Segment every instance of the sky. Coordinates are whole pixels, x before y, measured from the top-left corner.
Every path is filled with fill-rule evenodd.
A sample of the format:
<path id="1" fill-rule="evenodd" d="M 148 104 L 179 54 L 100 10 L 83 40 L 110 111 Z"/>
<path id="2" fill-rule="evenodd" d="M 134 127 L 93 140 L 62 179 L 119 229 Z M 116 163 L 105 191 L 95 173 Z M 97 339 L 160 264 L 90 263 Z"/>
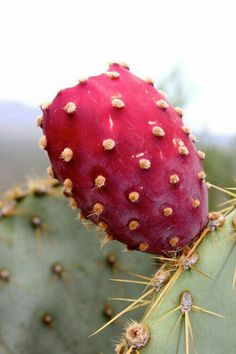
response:
<path id="1" fill-rule="evenodd" d="M 236 60 L 235 36 L 236 32 L 236 1 L 171 0 L 116 0 L 46 0 L 9 0 L 0 2 L 0 99 L 13 100 L 35 106 L 45 101 L 51 100 L 59 89 L 74 85 L 79 77 L 84 76 L 96 75 L 106 70 L 107 63 L 120 60 L 129 63 L 132 72 L 141 77 L 152 76 L 157 82 L 175 66 L 179 66 L 187 79 L 190 99 L 186 109 L 185 121 L 196 131 L 202 130 L 218 134 L 236 134 L 236 114 L 233 106 L 235 94 Z"/>

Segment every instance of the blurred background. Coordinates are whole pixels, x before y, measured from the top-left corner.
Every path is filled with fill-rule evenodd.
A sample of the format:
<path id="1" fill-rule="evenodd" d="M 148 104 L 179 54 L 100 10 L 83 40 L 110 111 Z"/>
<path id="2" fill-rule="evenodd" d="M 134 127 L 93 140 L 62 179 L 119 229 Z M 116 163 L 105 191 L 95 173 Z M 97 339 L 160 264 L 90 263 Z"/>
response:
<path id="1" fill-rule="evenodd" d="M 0 68 L 0 194 L 13 184 L 23 181 L 29 176 L 42 175 L 48 165 L 46 157 L 38 148 L 38 139 L 41 133 L 35 126 L 35 117 L 41 113 L 38 107 L 44 101 L 51 100 L 59 88 L 74 85 L 79 77 L 99 74 L 106 69 L 106 64 L 111 61 L 124 61 L 128 63 L 135 74 L 142 77 L 150 76 L 155 79 L 157 88 L 166 90 L 171 103 L 185 108 L 184 121 L 198 138 L 198 148 L 207 152 L 206 169 L 208 181 L 221 186 L 234 186 L 233 179 L 236 175 L 235 155 L 236 151 L 236 115 L 233 105 L 235 93 L 236 63 L 236 52 L 234 46 L 236 29 L 234 1 L 215 2 L 197 1 L 162 1 L 142 0 L 138 1 L 118 0 L 82 1 L 78 0 L 56 1 L 52 0 L 30 1 L 8 1 L 0 4 L 0 41 L 1 45 Z M 211 192 L 211 208 L 219 202 L 219 196 Z"/>

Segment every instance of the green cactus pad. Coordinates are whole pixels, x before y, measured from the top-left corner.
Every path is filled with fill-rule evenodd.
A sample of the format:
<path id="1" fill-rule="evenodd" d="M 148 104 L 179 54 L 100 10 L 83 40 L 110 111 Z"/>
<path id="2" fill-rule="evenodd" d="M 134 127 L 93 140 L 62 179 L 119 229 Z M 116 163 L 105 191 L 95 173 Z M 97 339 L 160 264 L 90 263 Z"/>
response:
<path id="1" fill-rule="evenodd" d="M 111 282 L 109 278 L 119 277 L 122 270 L 146 270 L 147 274 L 154 271 L 153 263 L 147 255 L 134 252 L 121 252 L 122 248 L 119 243 L 107 245 L 99 252 L 98 231 L 87 231 L 76 218 L 76 214 L 66 205 L 66 201 L 61 196 L 61 189 L 44 182 L 32 183 L 28 191 L 14 190 L 10 198 L 0 206 L 0 310 L 1 317 L 0 336 L 0 354 L 25 354 L 110 354 L 113 350 L 115 343 L 111 338 L 118 340 L 122 325 L 122 321 L 111 326 L 106 333 L 93 337 L 88 337 L 96 328 L 121 309 L 120 305 L 106 299 L 113 296 L 121 297 L 128 296 L 133 297 L 137 292 L 141 293 L 143 287 L 133 284 L 128 290 L 126 284 Z"/>

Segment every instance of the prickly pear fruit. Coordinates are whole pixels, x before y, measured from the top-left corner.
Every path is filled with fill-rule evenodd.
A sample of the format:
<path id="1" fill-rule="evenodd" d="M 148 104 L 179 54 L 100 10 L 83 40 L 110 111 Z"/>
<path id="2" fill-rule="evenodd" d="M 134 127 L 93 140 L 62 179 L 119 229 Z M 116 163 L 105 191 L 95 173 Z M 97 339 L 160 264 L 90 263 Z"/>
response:
<path id="1" fill-rule="evenodd" d="M 42 127 L 44 133 L 39 143 L 41 148 L 47 150 L 52 166 L 50 172 L 65 186 L 65 193 L 73 199 L 86 217 L 98 225 L 106 226 L 108 234 L 127 245 L 128 249 L 135 249 L 152 253 L 176 250 L 189 243 L 196 238 L 207 222 L 207 191 L 202 162 L 205 153 L 196 150 L 194 144 L 195 138 L 182 121 L 182 110 L 171 106 L 163 95 L 154 88 L 151 81 L 144 81 L 132 74 L 127 68 L 117 64 L 112 64 L 106 73 L 80 81 L 76 86 L 60 91 L 51 104 L 42 106 L 43 114 L 38 121 L 38 125 Z"/>
<path id="2" fill-rule="evenodd" d="M 107 282 L 108 278 L 120 277 L 122 270 L 135 270 L 144 268 L 148 274 L 153 271 L 152 261 L 145 254 L 139 255 L 135 251 L 127 258 L 125 252 L 120 252 L 119 244 L 112 243 L 107 245 L 101 252 L 97 253 L 98 235 L 79 226 L 73 211 L 67 205 L 61 195 L 61 188 L 55 187 L 47 182 L 38 181 L 30 184 L 30 188 L 25 189 L 19 188 L 12 190 L 8 199 L 0 204 L 0 305 L 1 320 L 0 354 L 53 354 L 73 354 L 112 353 L 114 344 L 110 338 L 118 338 L 122 323 L 113 325 L 104 335 L 89 338 L 90 334 L 107 318 L 114 316 L 121 308 L 120 304 L 106 299 L 112 296 L 124 297 L 125 293 L 131 298 L 143 290 L 139 285 L 135 285 L 131 288 L 126 290 L 126 284 L 119 282 Z"/>

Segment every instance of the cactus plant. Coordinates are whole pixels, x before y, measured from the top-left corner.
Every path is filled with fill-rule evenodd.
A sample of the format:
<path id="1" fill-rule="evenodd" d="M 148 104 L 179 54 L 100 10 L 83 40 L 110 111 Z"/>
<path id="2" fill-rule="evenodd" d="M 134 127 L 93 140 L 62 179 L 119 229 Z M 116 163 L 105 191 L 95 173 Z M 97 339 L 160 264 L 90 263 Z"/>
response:
<path id="1" fill-rule="evenodd" d="M 146 268 L 147 274 L 153 270 L 152 262 L 143 254 L 141 259 L 134 252 L 128 259 L 118 244 L 107 245 L 99 255 L 97 251 L 98 241 L 97 232 L 87 230 L 80 225 L 74 214 L 66 204 L 61 192 L 61 188 L 48 181 L 31 182 L 27 188 L 14 188 L 5 200 L 0 203 L 0 285 L 0 312 L 1 316 L 0 349 L 0 354 L 49 354 L 53 353 L 62 354 L 96 354 L 101 353 L 108 354 L 112 352 L 113 342 L 110 338 L 117 339 L 121 322 L 116 324 L 100 337 L 88 338 L 92 331 L 103 321 L 103 317 L 110 318 L 119 310 L 120 304 L 115 305 L 107 298 L 115 295 L 123 298 L 127 292 L 123 283 L 106 281 L 127 270 Z M 132 297 L 141 290 L 140 285 L 134 284 L 128 296 Z"/>
<path id="2" fill-rule="evenodd" d="M 206 155 L 201 151 L 197 151 L 194 144 L 196 139 L 182 121 L 183 111 L 178 107 L 173 109 L 163 93 L 156 90 L 150 80 L 141 80 L 130 72 L 127 67 L 115 63 L 111 65 L 106 73 L 80 81 L 77 86 L 60 91 L 51 103 L 42 106 L 43 114 L 37 121 L 44 133 L 39 142 L 41 148 L 47 150 L 52 166 L 50 173 L 64 185 L 66 195 L 72 197 L 82 212 L 84 216 L 103 228 L 105 224 L 108 235 L 124 243 L 130 248 L 152 253 L 172 251 L 180 248 L 194 240 L 207 223 L 208 200 L 202 161 Z"/>
<path id="3" fill-rule="evenodd" d="M 52 165 L 49 169 L 49 174 L 64 185 L 64 194 L 72 199 L 72 203 L 81 209 L 84 217 L 106 230 L 110 239 L 114 238 L 126 244 L 128 248 L 163 255 L 155 257 L 162 263 L 153 276 L 148 276 L 136 273 L 133 282 L 143 283 L 147 289 L 138 297 L 126 299 L 130 304 L 93 334 L 97 334 L 133 309 L 147 305 L 147 309 L 142 320 L 129 322 L 121 339 L 114 350 L 118 354 L 147 354 L 198 353 L 210 354 L 235 353 L 236 341 L 234 337 L 236 301 L 234 296 L 236 281 L 235 255 L 236 225 L 235 203 L 236 195 L 228 191 L 234 198 L 234 202 L 219 213 L 208 213 L 208 198 L 207 187 L 214 186 L 205 183 L 205 174 L 202 164 L 205 154 L 196 150 L 194 144 L 196 139 L 182 123 L 182 109 L 171 107 L 164 93 L 155 90 L 152 86 L 153 82 L 141 80 L 129 72 L 127 66 L 112 64 L 105 74 L 82 81 L 76 86 L 59 92 L 55 99 L 48 105 L 42 106 L 43 114 L 38 120 L 38 125 L 42 128 L 44 133 L 39 143 L 41 148 L 47 150 Z"/>

